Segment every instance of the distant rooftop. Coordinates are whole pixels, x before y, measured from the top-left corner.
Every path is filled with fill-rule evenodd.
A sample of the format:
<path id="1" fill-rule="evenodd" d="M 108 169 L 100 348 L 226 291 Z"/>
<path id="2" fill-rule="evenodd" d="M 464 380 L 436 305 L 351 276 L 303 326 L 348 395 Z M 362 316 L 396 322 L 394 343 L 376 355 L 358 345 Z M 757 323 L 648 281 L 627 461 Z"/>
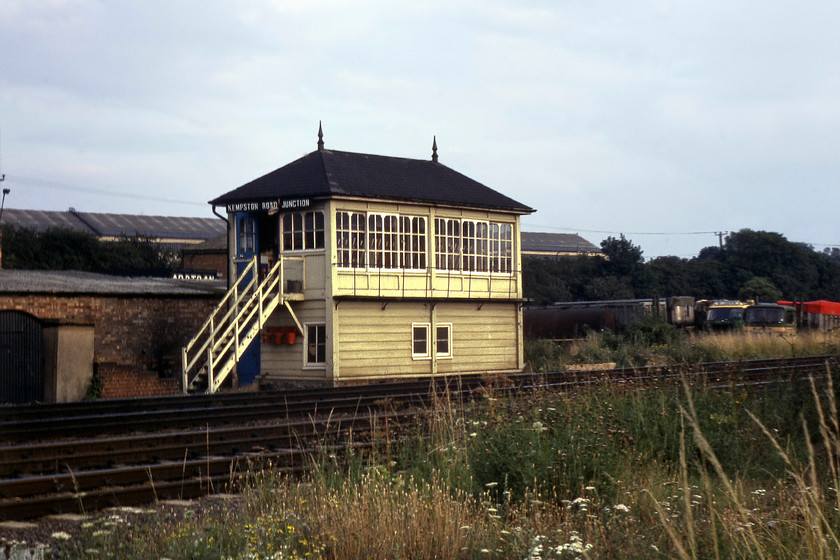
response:
<path id="1" fill-rule="evenodd" d="M 521 232 L 522 255 L 541 256 L 551 257 L 581 254 L 595 256 L 603 256 L 600 248 L 576 234 L 531 232 Z"/>
<path id="2" fill-rule="evenodd" d="M 185 249 L 185 252 L 198 254 L 203 253 L 220 253 L 227 254 L 227 235 L 221 235 L 191 246 Z"/>
<path id="3" fill-rule="evenodd" d="M 89 233 L 102 238 L 138 235 L 156 240 L 162 243 L 186 245 L 197 243 L 225 234 L 226 228 L 225 223 L 217 217 L 207 218 L 163 216 L 81 212 L 71 208 L 67 211 L 48 211 L 5 208 L 2 216 L 4 224 L 10 224 L 40 232 L 52 228 L 68 229 Z"/>

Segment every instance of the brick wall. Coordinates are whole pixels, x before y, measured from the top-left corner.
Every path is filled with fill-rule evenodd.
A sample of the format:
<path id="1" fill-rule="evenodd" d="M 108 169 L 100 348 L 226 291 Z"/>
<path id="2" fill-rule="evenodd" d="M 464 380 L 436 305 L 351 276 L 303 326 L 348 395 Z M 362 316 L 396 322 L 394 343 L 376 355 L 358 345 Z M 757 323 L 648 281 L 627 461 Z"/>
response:
<path id="1" fill-rule="evenodd" d="M 161 378 L 157 372 L 139 369 L 135 366 L 128 366 L 109 363 L 99 363 L 96 368 L 102 385 L 101 397 L 107 399 L 132 398 L 140 396 L 161 396 L 181 393 L 180 381 L 176 378 Z"/>
<path id="2" fill-rule="evenodd" d="M 219 276 L 217 277 L 226 279 L 228 275 L 227 264 L 227 252 L 217 253 L 189 253 L 185 251 L 183 255 L 183 268 L 195 270 L 215 270 Z"/>
<path id="3" fill-rule="evenodd" d="M 119 393 L 123 396 L 142 396 L 160 394 L 161 387 L 148 380 L 149 375 L 158 377 L 165 387 L 170 387 L 170 380 L 175 382 L 174 392 L 180 392 L 180 350 L 197 332 L 219 300 L 219 296 L 212 295 L 191 297 L 163 296 L 159 297 L 33 294 L 35 295 L 0 295 L 0 309 L 24 311 L 42 320 L 50 319 L 94 325 L 94 366 L 107 373 L 116 368 L 123 373 L 102 379 L 129 387 L 125 371 L 130 368 L 139 376 L 135 378 L 137 391 L 133 394 Z"/>

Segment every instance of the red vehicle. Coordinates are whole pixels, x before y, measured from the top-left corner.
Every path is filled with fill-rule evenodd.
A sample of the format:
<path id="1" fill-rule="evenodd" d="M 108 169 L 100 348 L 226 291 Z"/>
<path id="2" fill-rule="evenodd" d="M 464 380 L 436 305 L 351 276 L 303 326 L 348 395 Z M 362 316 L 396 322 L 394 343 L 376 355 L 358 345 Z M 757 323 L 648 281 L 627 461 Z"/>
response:
<path id="1" fill-rule="evenodd" d="M 801 326 L 822 331 L 828 331 L 840 328 L 840 303 L 824 300 L 815 300 L 817 301 L 803 302 L 779 301 L 780 305 L 792 306 L 796 309 L 796 313 Z"/>

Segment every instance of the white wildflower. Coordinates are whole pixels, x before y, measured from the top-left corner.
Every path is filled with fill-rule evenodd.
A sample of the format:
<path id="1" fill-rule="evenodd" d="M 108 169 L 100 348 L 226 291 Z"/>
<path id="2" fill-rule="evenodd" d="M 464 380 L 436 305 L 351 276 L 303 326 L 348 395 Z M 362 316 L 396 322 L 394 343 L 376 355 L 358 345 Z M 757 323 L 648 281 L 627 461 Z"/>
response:
<path id="1" fill-rule="evenodd" d="M 62 540 L 69 540 L 71 537 L 71 535 L 63 531 L 59 531 L 51 534 L 51 538 Z"/>
<path id="2" fill-rule="evenodd" d="M 572 532 L 569 537 L 569 542 L 560 545 L 552 550 L 555 554 L 560 555 L 567 553 L 577 556 L 583 554 L 593 548 L 593 545 L 589 543 L 584 543 L 580 536 L 576 532 Z"/>

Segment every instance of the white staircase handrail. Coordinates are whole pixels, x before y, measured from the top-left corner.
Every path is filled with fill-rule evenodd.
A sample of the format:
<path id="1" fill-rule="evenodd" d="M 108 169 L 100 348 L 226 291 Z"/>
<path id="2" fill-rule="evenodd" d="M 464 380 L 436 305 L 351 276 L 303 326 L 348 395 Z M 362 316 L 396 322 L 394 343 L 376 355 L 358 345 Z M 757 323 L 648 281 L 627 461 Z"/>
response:
<path id="1" fill-rule="evenodd" d="M 204 324 L 199 332 L 182 351 L 183 390 L 186 394 L 193 382 L 205 370 L 208 377 L 208 392 L 215 392 L 233 368 L 238 360 L 259 332 L 267 319 L 282 300 L 283 270 L 281 258 L 268 272 L 262 282 L 256 282 L 257 262 L 255 257 L 240 274 L 238 279 Z"/>
<path id="2" fill-rule="evenodd" d="M 225 324 L 236 307 L 235 303 L 240 299 L 239 294 L 248 292 L 256 280 L 257 259 L 255 255 L 244 270 L 238 276 L 237 280 L 214 309 L 197 333 L 182 350 L 182 371 L 183 381 L 182 388 L 185 393 L 188 387 L 188 381 L 187 376 L 206 352 L 209 345 L 212 341 L 212 336 L 217 325 Z M 232 300 L 235 305 L 228 305 Z"/>

